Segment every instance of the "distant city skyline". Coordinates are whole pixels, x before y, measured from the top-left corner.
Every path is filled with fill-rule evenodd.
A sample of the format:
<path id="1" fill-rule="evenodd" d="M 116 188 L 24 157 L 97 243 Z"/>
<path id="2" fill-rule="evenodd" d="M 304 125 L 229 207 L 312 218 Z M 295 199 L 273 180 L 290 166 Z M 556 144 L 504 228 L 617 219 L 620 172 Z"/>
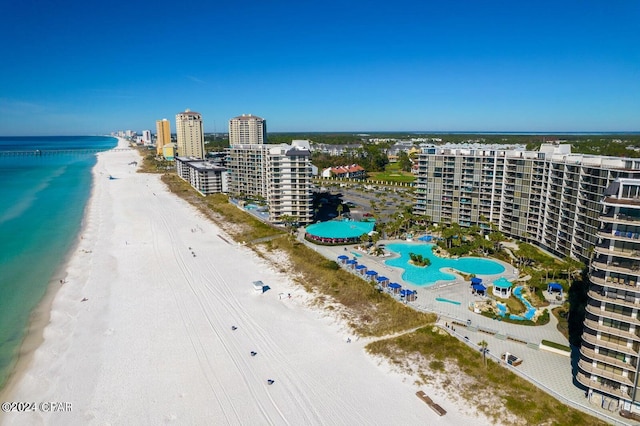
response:
<path id="1" fill-rule="evenodd" d="M 195 1 L 189 7 L 199 13 L 177 14 L 175 2 L 115 2 L 90 6 L 73 0 L 63 8 L 52 4 L 8 3 L 3 10 L 0 81 L 0 136 L 107 134 L 118 129 L 153 130 L 157 119 L 173 117 L 188 108 L 202 113 L 205 133 L 226 133 L 230 118 L 249 113 L 269 120 L 269 132 L 528 132 L 539 133 L 640 131 L 640 47 L 640 1 L 543 1 L 532 4 L 499 1 L 471 2 L 338 2 L 244 2 L 242 6 Z"/>

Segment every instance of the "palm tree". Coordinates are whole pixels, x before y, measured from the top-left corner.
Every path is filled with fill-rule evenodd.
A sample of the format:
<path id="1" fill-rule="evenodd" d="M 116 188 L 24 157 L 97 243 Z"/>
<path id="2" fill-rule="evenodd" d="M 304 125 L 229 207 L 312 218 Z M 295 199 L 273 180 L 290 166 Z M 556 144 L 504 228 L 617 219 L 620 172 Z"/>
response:
<path id="1" fill-rule="evenodd" d="M 280 217 L 280 221 L 281 220 L 292 235 L 295 234 L 297 219 L 295 216 L 290 216 L 292 215 L 285 214 Z"/>
<path id="2" fill-rule="evenodd" d="M 483 359 L 485 367 L 485 369 L 487 365 L 486 358 L 486 354 L 488 351 L 488 344 L 484 339 L 477 344 L 481 347 L 481 351 L 483 355 Z"/>
<path id="3" fill-rule="evenodd" d="M 339 218 L 340 217 L 344 209 L 344 206 L 341 204 L 339 204 L 336 209 L 338 213 Z"/>

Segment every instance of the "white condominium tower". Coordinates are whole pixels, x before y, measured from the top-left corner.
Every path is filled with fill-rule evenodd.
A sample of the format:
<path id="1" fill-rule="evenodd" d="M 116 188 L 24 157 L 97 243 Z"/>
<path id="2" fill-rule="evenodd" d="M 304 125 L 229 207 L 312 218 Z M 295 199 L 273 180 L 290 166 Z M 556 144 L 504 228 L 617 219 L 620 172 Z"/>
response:
<path id="1" fill-rule="evenodd" d="M 492 148 L 426 148 L 419 157 L 414 206 L 414 214 L 428 216 L 433 223 L 458 223 L 465 227 L 476 225 L 488 229 L 491 223 L 509 237 L 528 242 L 543 248 L 560 257 L 570 256 L 586 263 L 597 240 L 601 207 L 600 202 L 605 189 L 617 178 L 640 177 L 640 159 L 597 156 L 571 153 L 570 145 L 543 145 L 539 151 L 503 150 Z"/>
<path id="2" fill-rule="evenodd" d="M 243 114 L 243 115 L 233 118 L 229 122 L 229 140 L 230 146 L 245 144 L 263 144 L 267 142 L 266 131 L 267 133 L 266 121 L 262 118 L 248 114 Z"/>
<path id="3" fill-rule="evenodd" d="M 204 132 L 201 114 L 186 109 L 185 112 L 177 113 L 176 118 L 177 146 L 178 154 L 182 157 L 204 158 Z"/>
<path id="4" fill-rule="evenodd" d="M 269 221 L 276 223 L 283 223 L 286 216 L 301 224 L 308 224 L 313 220 L 312 185 L 311 179 L 312 175 L 310 144 L 308 140 L 293 140 L 291 145 L 284 144 L 276 145 L 269 145 L 267 160 L 267 181 L 268 185 L 267 198 L 269 209 Z"/>
<path id="5" fill-rule="evenodd" d="M 156 151 L 157 155 L 163 155 L 163 147 L 171 142 L 171 138 L 170 123 L 167 119 L 156 120 Z"/>
<path id="6" fill-rule="evenodd" d="M 598 240 L 595 246 L 589 274 L 590 283 L 578 367 L 577 380 L 589 389 L 587 395 L 591 402 L 613 411 L 619 408 L 636 413 L 640 412 L 640 285 L 640 179 L 616 179 L 605 191 L 601 200 L 600 225 L 596 233 Z"/>
<path id="7" fill-rule="evenodd" d="M 304 141 L 293 141 L 291 145 L 285 144 L 272 145 L 266 144 L 256 144 L 234 145 L 229 148 L 229 169 L 230 173 L 229 192 L 234 196 L 242 198 L 250 198 L 257 197 L 267 201 L 269 208 L 269 220 L 276 223 L 282 223 L 282 216 L 289 216 L 301 224 L 311 223 L 313 214 L 312 203 L 312 194 L 311 169 L 309 141 Z"/>

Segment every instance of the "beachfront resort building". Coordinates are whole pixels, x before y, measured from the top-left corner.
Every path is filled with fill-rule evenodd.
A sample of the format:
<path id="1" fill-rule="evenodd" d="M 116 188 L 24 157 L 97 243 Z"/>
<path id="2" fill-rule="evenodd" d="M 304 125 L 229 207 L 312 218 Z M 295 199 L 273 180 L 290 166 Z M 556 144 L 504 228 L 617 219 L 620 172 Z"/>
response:
<path id="1" fill-rule="evenodd" d="M 141 140 L 144 146 L 148 146 L 152 144 L 151 131 L 149 130 L 143 130 L 142 133 Z"/>
<path id="2" fill-rule="evenodd" d="M 230 146 L 239 145 L 245 145 L 264 144 L 267 140 L 267 131 L 266 120 L 260 117 L 255 116 L 251 114 L 243 114 L 231 119 L 229 122 L 229 142 Z"/>
<path id="3" fill-rule="evenodd" d="M 168 119 L 156 120 L 156 153 L 158 156 L 163 155 L 163 147 L 171 142 L 171 136 L 170 123 Z"/>
<path id="4" fill-rule="evenodd" d="M 587 388 L 590 401 L 612 411 L 620 409 L 640 414 L 640 386 L 638 381 L 640 373 L 640 179 L 616 179 L 607 188 L 601 201 L 601 211 L 589 276 L 590 282 L 578 369 L 577 380 Z"/>
<path id="5" fill-rule="evenodd" d="M 425 148 L 419 156 L 414 205 L 414 213 L 429 217 L 432 223 L 458 223 L 463 226 L 477 225 L 487 229 L 492 224 L 507 236 L 536 245 L 560 257 L 570 256 L 586 263 L 598 239 L 600 202 L 606 188 L 617 178 L 640 178 L 640 159 L 572 154 L 570 145 L 543 144 L 539 151 L 505 150 L 490 148 L 449 148 L 435 147 Z"/>
<path id="6" fill-rule="evenodd" d="M 276 223 L 281 222 L 281 217 L 287 215 L 295 217 L 298 223 L 310 223 L 312 219 L 312 166 L 310 160 L 310 152 L 309 141 L 292 141 L 292 145 L 284 144 L 273 145 L 265 144 L 237 144 L 229 147 L 228 163 L 230 175 L 229 190 L 231 195 L 240 198 L 256 198 L 266 200 L 269 210 L 269 220 Z"/>
<path id="7" fill-rule="evenodd" d="M 212 161 L 179 156 L 175 158 L 177 175 L 187 182 L 202 195 L 207 195 L 217 193 L 224 193 L 228 192 L 228 173 L 226 168 L 219 165 Z"/>
<path id="8" fill-rule="evenodd" d="M 186 109 L 185 112 L 177 113 L 176 118 L 177 150 L 177 154 L 182 157 L 189 157 L 203 159 L 205 155 L 204 144 L 204 134 L 202 118 L 201 114 Z"/>
<path id="9" fill-rule="evenodd" d="M 267 184 L 267 172 L 266 168 L 267 164 L 266 160 L 270 146 L 266 144 L 235 144 L 229 146 L 228 157 L 228 165 L 230 173 L 230 193 L 235 196 L 240 197 L 257 197 L 266 200 L 268 191 Z"/>
<path id="10" fill-rule="evenodd" d="M 267 203 L 269 210 L 269 221 L 276 223 L 283 223 L 283 217 L 288 217 L 301 224 L 308 224 L 313 220 L 312 173 L 312 168 L 310 160 L 310 144 L 308 140 L 293 140 L 291 145 L 283 144 L 269 146 L 266 169 L 268 186 L 267 195 Z"/>

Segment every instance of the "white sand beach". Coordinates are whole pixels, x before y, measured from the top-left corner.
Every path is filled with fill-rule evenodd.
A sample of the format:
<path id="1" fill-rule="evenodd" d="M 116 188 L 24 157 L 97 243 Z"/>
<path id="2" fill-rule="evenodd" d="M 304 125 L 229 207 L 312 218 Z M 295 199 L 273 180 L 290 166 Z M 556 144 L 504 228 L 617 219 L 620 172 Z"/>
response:
<path id="1" fill-rule="evenodd" d="M 394 372 L 364 352 L 365 341 L 354 339 L 347 344 L 348 330 L 330 314 L 307 306 L 309 296 L 283 273 L 277 272 L 249 249 L 239 245 L 187 203 L 166 190 L 158 175 L 140 174 L 129 162 L 140 161 L 137 151 L 112 151 L 100 154 L 94 171 L 95 181 L 80 241 L 66 268 L 66 283 L 61 285 L 51 305 L 51 317 L 43 332 L 43 340 L 2 395 L 2 401 L 36 402 L 36 411 L 0 413 L 0 423 L 8 425 L 74 425 L 243 424 L 302 425 L 341 424 L 348 425 L 493 424 L 470 407 L 447 398 L 441 391 L 414 384 L 414 378 Z M 441 418 L 414 394 L 422 389 L 449 413 Z M 43 412 L 42 402 L 71 403 L 71 412 Z M 250 283 L 260 279 L 271 289 L 259 295 Z"/>

